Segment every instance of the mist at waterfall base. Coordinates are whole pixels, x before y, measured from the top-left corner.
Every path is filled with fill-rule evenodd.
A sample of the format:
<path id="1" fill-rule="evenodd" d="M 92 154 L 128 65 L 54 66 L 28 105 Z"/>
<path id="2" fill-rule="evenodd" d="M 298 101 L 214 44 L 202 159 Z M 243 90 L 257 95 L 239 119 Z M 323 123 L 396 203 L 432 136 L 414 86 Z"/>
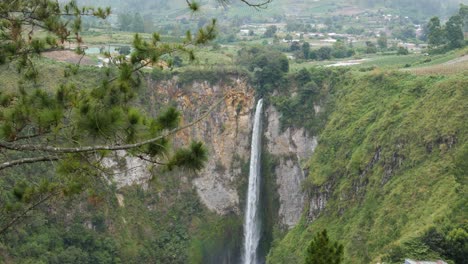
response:
<path id="1" fill-rule="evenodd" d="M 262 131 L 262 112 L 263 100 L 261 99 L 257 102 L 252 137 L 251 149 L 250 164 L 248 188 L 244 227 L 244 245 L 242 257 L 243 264 L 258 264 L 257 249 L 260 241 L 261 227 L 259 213 L 260 189 L 261 145 Z"/>

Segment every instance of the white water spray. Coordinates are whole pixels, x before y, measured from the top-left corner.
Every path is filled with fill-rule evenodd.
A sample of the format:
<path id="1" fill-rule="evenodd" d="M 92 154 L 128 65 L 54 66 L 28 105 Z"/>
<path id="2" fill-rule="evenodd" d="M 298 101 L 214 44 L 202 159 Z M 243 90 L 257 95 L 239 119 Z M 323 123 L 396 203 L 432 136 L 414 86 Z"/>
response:
<path id="1" fill-rule="evenodd" d="M 245 215 L 244 230 L 244 241 L 243 264 L 257 264 L 257 250 L 260 238 L 260 227 L 258 207 L 259 207 L 260 189 L 260 165 L 261 149 L 262 111 L 263 101 L 261 98 L 257 104 L 256 108 L 253 131 L 252 134 L 251 151 L 250 162 L 249 181 L 248 186 L 247 207 Z"/>

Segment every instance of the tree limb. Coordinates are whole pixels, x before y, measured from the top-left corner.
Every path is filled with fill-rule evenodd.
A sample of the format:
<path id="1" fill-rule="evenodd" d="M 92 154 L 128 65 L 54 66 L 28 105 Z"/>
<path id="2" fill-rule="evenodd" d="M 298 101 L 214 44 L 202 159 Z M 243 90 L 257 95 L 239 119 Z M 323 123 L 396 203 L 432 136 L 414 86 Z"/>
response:
<path id="1" fill-rule="evenodd" d="M 267 5 L 273 1 L 271 0 L 264 0 L 264 1 L 257 4 L 254 4 L 247 0 L 239 0 L 242 2 L 251 7 L 258 8 L 266 8 Z"/>
<path id="2" fill-rule="evenodd" d="M 47 156 L 42 156 L 44 157 L 28 158 L 24 158 L 6 162 L 0 164 L 0 170 L 1 170 L 18 165 L 22 165 L 24 164 L 40 162 L 47 161 L 53 161 L 61 159 L 59 157 Z"/>
<path id="3" fill-rule="evenodd" d="M 137 155 L 136 157 L 144 161 L 146 161 L 154 164 L 161 165 L 168 165 L 168 163 L 158 162 L 158 161 L 147 158 L 142 155 Z"/>
<path id="4" fill-rule="evenodd" d="M 25 144 L 23 145 L 14 144 L 6 142 L 0 142 L 0 147 L 3 148 L 16 151 L 42 151 L 52 153 L 76 153 L 91 152 L 105 150 L 115 151 L 118 150 L 126 150 L 141 147 L 141 146 L 155 142 L 161 139 L 177 133 L 196 124 L 205 118 L 218 106 L 229 96 L 226 95 L 217 102 L 205 113 L 195 120 L 185 125 L 171 130 L 166 132 L 159 136 L 132 144 L 118 145 L 102 145 L 79 147 L 58 147 L 54 146 L 34 145 Z"/>

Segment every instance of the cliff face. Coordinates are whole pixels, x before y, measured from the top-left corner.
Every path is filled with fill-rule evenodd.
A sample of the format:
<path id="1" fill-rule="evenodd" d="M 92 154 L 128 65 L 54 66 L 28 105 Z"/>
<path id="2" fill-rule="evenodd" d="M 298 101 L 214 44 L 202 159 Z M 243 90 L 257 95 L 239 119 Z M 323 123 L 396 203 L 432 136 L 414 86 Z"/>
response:
<path id="1" fill-rule="evenodd" d="M 277 182 L 280 206 L 279 213 L 281 223 L 289 228 L 295 225 L 299 220 L 304 208 L 305 198 L 305 194 L 302 189 L 302 182 L 308 173 L 301 167 L 301 164 L 310 158 L 314 151 L 317 144 L 317 138 L 309 136 L 307 132 L 303 129 L 289 128 L 284 131 L 280 131 L 280 114 L 274 107 L 270 106 L 266 111 L 266 116 L 268 124 L 264 132 L 267 139 L 267 148 L 270 153 L 278 158 L 278 163 L 275 169 L 276 180 Z"/>
<path id="2" fill-rule="evenodd" d="M 208 149 L 210 157 L 206 167 L 196 175 L 190 176 L 198 194 L 203 204 L 216 213 L 222 215 L 233 213 L 239 215 L 241 211 L 239 186 L 247 181 L 248 175 L 247 167 L 250 153 L 250 141 L 255 103 L 254 90 L 244 80 L 233 79 L 228 82 L 212 85 L 207 82 L 193 82 L 189 87 L 180 85 L 175 78 L 164 82 L 148 82 L 149 89 L 147 95 L 150 105 L 167 104 L 176 104 L 183 114 L 183 123 L 188 123 L 200 116 L 211 106 L 227 95 L 221 105 L 206 118 L 192 127 L 183 131 L 176 136 L 177 141 L 173 144 L 177 146 L 193 140 L 202 140 Z M 301 184 L 307 172 L 303 170 L 301 163 L 311 157 L 317 143 L 316 138 L 310 136 L 302 129 L 289 128 L 285 131 L 281 131 L 279 122 L 280 114 L 274 107 L 269 106 L 265 113 L 266 125 L 263 132 L 266 138 L 266 150 L 276 157 L 277 163 L 274 169 L 280 205 L 279 210 L 280 224 L 288 228 L 294 226 L 298 221 L 304 208 L 305 198 Z M 142 184 L 151 178 L 148 168 L 149 164 L 121 155 L 116 161 L 106 161 L 106 165 L 114 171 L 114 179 L 118 187 L 134 184 Z M 123 164 L 125 169 L 120 172 L 115 168 Z M 131 169 L 132 164 L 138 164 L 141 169 Z M 149 109 L 156 114 L 159 109 Z"/>
<path id="3" fill-rule="evenodd" d="M 251 128 L 251 112 L 254 106 L 253 90 L 245 81 L 238 79 L 233 79 L 228 82 L 211 85 L 207 82 L 194 82 L 189 85 L 180 85 L 176 77 L 168 81 L 148 83 L 148 97 L 151 105 L 165 104 L 163 105 L 174 104 L 183 113 L 182 124 L 188 123 L 202 115 L 212 106 L 225 97 L 223 102 L 202 121 L 176 135 L 174 145 L 179 146 L 186 144 L 191 140 L 202 140 L 208 149 L 209 159 L 204 169 L 196 175 L 189 175 L 202 202 L 211 210 L 219 214 L 224 215 L 231 213 L 239 214 L 239 196 L 237 192 L 237 181 L 241 178 L 246 176 L 241 173 L 242 160 L 248 160 L 250 145 L 249 141 Z M 159 109 L 149 109 L 156 113 Z"/>

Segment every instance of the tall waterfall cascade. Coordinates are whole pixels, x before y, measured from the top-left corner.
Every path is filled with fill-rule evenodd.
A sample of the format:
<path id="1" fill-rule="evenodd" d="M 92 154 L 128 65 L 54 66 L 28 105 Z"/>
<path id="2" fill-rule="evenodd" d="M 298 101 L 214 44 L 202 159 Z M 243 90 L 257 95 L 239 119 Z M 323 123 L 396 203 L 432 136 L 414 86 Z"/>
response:
<path id="1" fill-rule="evenodd" d="M 257 264 L 257 249 L 259 244 L 261 229 L 258 207 L 259 207 L 260 193 L 260 181 L 261 149 L 262 127 L 262 113 L 263 99 L 260 99 L 257 103 L 252 134 L 251 151 L 249 176 L 247 202 L 244 226 L 244 241 L 243 264 Z"/>

